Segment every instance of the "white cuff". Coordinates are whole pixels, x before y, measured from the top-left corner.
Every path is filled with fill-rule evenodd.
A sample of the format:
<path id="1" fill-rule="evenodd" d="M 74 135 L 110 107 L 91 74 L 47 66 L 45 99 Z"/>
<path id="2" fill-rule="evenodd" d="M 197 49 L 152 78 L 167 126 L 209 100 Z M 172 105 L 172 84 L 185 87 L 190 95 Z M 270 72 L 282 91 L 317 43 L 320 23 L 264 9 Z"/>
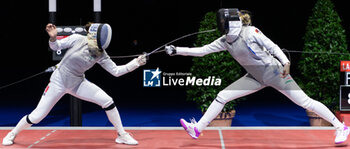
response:
<path id="1" fill-rule="evenodd" d="M 126 65 L 127 71 L 129 72 L 133 71 L 139 67 L 140 66 L 138 62 L 137 63 L 137 58 L 134 59 L 128 63 Z"/>

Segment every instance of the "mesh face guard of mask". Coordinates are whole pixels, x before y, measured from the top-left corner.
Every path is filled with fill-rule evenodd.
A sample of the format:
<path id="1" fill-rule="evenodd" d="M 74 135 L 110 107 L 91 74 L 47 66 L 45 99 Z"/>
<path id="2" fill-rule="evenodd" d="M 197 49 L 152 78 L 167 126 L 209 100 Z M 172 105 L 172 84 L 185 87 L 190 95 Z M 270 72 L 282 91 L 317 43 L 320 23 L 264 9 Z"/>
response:
<path id="1" fill-rule="evenodd" d="M 91 24 L 91 25 L 88 32 L 88 41 L 89 47 L 96 48 L 103 50 L 106 50 L 108 47 L 110 43 L 112 34 L 112 30 L 109 24 L 105 24 L 95 23 L 93 24 Z"/>
<path id="2" fill-rule="evenodd" d="M 230 8 L 226 9 L 219 9 L 217 13 L 217 24 L 218 28 L 222 35 L 226 35 L 226 41 L 230 43 L 231 43 L 236 40 L 239 35 L 240 32 L 242 27 L 242 23 L 239 16 L 239 10 L 236 8 Z"/>

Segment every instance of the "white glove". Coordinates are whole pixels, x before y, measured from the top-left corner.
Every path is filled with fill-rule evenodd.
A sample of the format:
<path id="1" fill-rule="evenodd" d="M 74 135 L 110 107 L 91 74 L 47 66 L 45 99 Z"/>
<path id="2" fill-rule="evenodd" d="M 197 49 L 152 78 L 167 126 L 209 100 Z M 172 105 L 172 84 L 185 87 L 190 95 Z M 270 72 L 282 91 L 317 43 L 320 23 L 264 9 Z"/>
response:
<path id="1" fill-rule="evenodd" d="M 168 46 L 165 46 L 166 53 L 171 56 L 175 55 L 176 53 L 176 47 L 172 45 Z"/>
<path id="2" fill-rule="evenodd" d="M 137 59 L 137 63 L 138 61 L 139 66 L 142 66 L 146 64 L 147 60 L 147 53 L 146 53 L 142 55 L 140 55 Z"/>

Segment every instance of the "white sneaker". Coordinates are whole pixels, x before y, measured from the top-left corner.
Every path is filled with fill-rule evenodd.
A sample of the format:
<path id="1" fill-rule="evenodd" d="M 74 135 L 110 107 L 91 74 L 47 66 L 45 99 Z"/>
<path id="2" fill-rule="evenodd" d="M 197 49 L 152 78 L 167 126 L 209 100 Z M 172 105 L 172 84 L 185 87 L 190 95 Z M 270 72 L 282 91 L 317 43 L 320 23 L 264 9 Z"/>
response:
<path id="1" fill-rule="evenodd" d="M 335 144 L 339 144 L 344 143 L 347 139 L 350 132 L 349 128 L 346 126 L 342 127 L 336 129 L 336 133 Z"/>
<path id="2" fill-rule="evenodd" d="M 115 142 L 121 144 L 136 145 L 138 144 L 138 140 L 137 142 L 129 133 L 125 133 L 121 134 L 118 133 L 118 137 L 116 138 Z"/>
<path id="3" fill-rule="evenodd" d="M 191 121 L 191 123 L 189 123 L 185 120 L 184 119 L 180 119 L 180 122 L 182 126 L 193 139 L 197 139 L 199 137 L 200 133 L 198 130 L 199 129 L 195 126 L 196 122 L 193 118 Z"/>
<path id="4" fill-rule="evenodd" d="M 3 139 L 2 145 L 7 146 L 12 145 L 14 142 L 15 137 L 16 137 L 15 133 L 13 133 L 12 131 L 8 133 Z"/>

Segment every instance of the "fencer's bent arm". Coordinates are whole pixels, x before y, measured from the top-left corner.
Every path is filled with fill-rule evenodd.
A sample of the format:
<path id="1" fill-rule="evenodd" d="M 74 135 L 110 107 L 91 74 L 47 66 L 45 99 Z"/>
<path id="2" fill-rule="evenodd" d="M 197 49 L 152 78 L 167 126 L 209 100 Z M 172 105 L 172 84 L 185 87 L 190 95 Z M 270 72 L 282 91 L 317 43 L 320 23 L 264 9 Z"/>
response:
<path id="1" fill-rule="evenodd" d="M 74 34 L 72 35 L 67 37 L 63 39 L 57 40 L 56 40 L 53 42 L 49 40 L 49 44 L 50 48 L 54 51 L 70 48 L 72 47 L 74 43 L 78 38 L 78 36 Z"/>
<path id="2" fill-rule="evenodd" d="M 211 53 L 218 52 L 222 51 L 226 49 L 223 42 L 222 37 L 218 39 L 209 44 L 206 45 L 202 47 L 196 47 L 192 48 L 184 47 L 176 47 L 176 55 L 192 56 L 196 56 L 200 57 Z"/>
<path id="3" fill-rule="evenodd" d="M 109 56 L 107 56 L 98 61 L 98 62 L 104 69 L 114 76 L 117 77 L 121 76 L 138 68 L 139 66 L 139 65 L 136 58 L 131 61 L 128 63 L 124 65 L 120 65 L 118 66 L 111 60 Z"/>
<path id="4" fill-rule="evenodd" d="M 278 58 L 279 61 L 284 65 L 290 62 L 287 57 L 280 48 L 279 46 L 274 43 L 256 28 L 252 28 L 250 31 L 252 36 L 251 36 L 259 45 L 263 46 L 273 55 Z"/>

